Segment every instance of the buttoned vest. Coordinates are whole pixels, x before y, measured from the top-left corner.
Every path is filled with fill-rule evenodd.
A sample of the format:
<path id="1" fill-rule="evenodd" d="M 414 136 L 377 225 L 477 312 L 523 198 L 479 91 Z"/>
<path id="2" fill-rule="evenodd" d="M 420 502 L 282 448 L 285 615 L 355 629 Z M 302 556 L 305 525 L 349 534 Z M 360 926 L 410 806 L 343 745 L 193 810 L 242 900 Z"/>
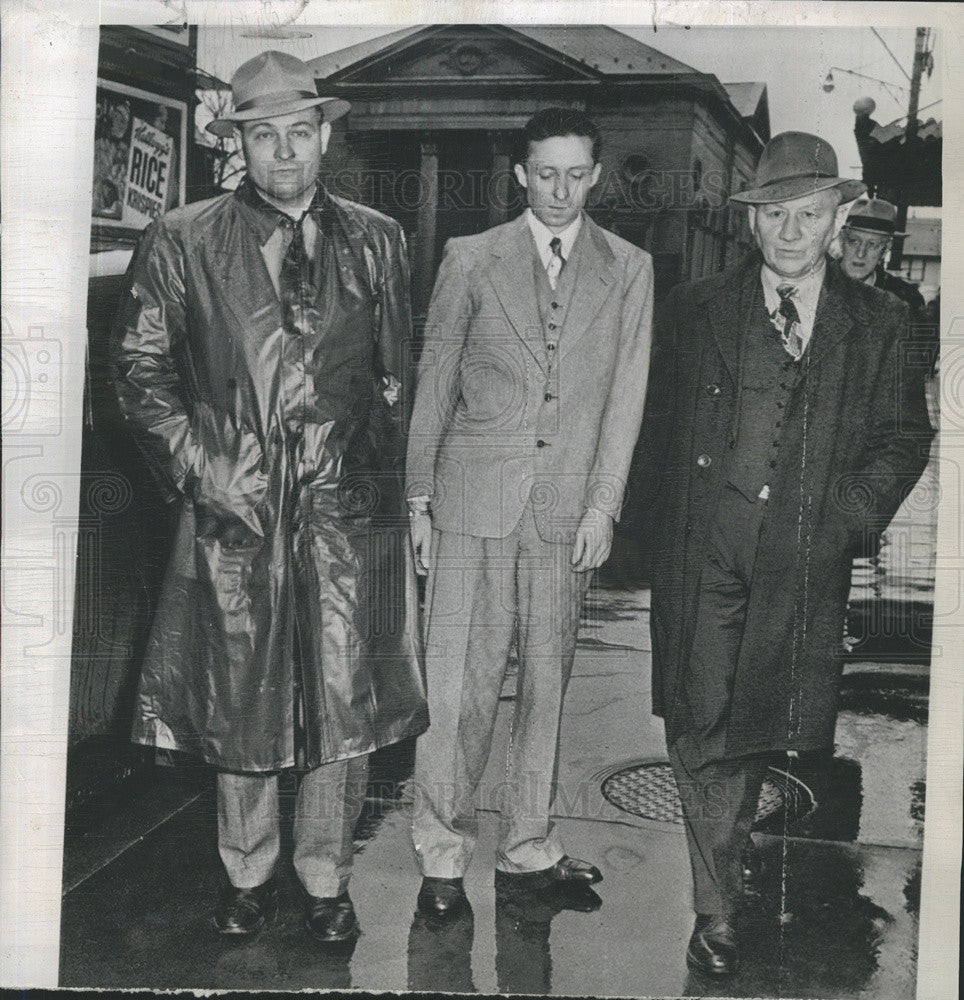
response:
<path id="1" fill-rule="evenodd" d="M 794 361 L 783 347 L 767 313 L 761 288 L 757 286 L 754 303 L 742 344 L 740 410 L 737 437 L 727 455 L 726 480 L 750 501 L 755 502 L 775 474 L 790 395 L 801 377 L 802 363 Z"/>

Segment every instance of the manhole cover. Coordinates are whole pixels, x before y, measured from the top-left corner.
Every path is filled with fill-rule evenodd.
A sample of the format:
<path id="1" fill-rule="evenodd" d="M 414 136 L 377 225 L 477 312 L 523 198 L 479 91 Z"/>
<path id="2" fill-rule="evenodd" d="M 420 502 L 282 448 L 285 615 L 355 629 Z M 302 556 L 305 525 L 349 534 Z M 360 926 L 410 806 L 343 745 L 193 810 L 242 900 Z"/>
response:
<path id="1" fill-rule="evenodd" d="M 605 778 L 602 784 L 602 793 L 607 800 L 621 810 L 651 820 L 683 825 L 682 808 L 672 766 L 667 762 L 648 762 L 624 767 Z M 814 798 L 809 788 L 796 778 L 786 772 L 770 767 L 765 777 L 754 822 L 759 824 L 788 808 L 790 820 L 796 820 L 810 812 L 814 806 Z"/>

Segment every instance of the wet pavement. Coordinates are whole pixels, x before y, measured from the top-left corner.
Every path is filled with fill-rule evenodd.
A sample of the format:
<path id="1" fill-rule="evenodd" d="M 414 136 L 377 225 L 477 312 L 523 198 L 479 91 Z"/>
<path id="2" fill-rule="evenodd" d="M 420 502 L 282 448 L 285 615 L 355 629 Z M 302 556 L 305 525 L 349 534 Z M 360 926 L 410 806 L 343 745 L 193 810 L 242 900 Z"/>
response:
<path id="1" fill-rule="evenodd" d="M 722 985 L 688 972 L 683 955 L 692 924 L 689 868 L 681 825 L 627 813 L 602 796 L 602 780 L 625 765 L 666 759 L 661 723 L 649 711 L 648 589 L 627 589 L 606 578 L 590 594 L 565 710 L 556 812 L 567 851 L 598 864 L 604 873 L 597 912 L 574 912 L 522 892 L 496 892 L 492 870 L 498 819 L 491 794 L 501 778 L 515 678 L 507 675 L 490 762 L 480 790 L 480 841 L 465 881 L 472 909 L 450 923 L 436 924 L 414 914 L 419 879 L 409 837 L 411 744 L 374 759 L 368 801 L 357 829 L 355 873 L 350 888 L 363 932 L 351 953 L 325 954 L 304 932 L 300 891 L 289 862 L 283 872 L 282 906 L 277 923 L 250 942 L 225 941 L 211 929 L 210 915 L 220 884 L 212 774 L 203 767 L 157 768 L 158 779 L 106 815 L 73 818 L 66 843 L 60 980 L 62 985 L 135 988 L 387 990 L 651 997 L 696 996 L 873 998 L 897 1000 L 914 997 L 924 800 L 928 668 L 913 602 L 928 606 L 926 547 L 920 544 L 920 513 L 911 510 L 911 529 L 896 525 L 880 558 L 857 567 L 850 608 L 858 620 L 871 623 L 846 664 L 835 754 L 793 762 L 791 769 L 816 798 L 817 808 L 768 820 L 754 833 L 765 865 L 760 898 L 749 901 L 740 923 L 742 970 Z M 877 656 L 882 599 L 897 623 Z M 287 859 L 293 785 L 282 796 Z"/>

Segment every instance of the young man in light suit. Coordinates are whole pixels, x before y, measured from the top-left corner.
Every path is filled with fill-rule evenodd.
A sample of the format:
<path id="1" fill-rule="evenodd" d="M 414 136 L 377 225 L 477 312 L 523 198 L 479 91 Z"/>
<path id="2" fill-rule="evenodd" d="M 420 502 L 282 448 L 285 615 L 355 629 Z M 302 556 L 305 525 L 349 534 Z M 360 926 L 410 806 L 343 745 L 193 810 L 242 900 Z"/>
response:
<path id="1" fill-rule="evenodd" d="M 530 203 L 522 217 L 481 234 L 448 242 L 430 305 L 407 456 L 407 488 L 417 560 L 429 575 L 426 600 L 430 731 L 418 741 L 413 837 L 423 877 L 418 906 L 435 917 L 452 914 L 466 902 L 462 881 L 476 842 L 475 797 L 487 760 L 510 648 L 518 628 L 518 677 L 504 781 L 497 790 L 501 819 L 496 865 L 498 878 L 565 894 L 575 909 L 595 909 L 600 899 L 587 887 L 603 878 L 596 866 L 567 856 L 551 818 L 563 701 L 574 658 L 580 606 L 590 575 L 607 557 L 642 416 L 650 348 L 653 281 L 650 255 L 592 223 L 583 208 L 601 170 L 599 128 L 582 112 L 552 108 L 537 113 L 525 126 L 515 173 Z"/>

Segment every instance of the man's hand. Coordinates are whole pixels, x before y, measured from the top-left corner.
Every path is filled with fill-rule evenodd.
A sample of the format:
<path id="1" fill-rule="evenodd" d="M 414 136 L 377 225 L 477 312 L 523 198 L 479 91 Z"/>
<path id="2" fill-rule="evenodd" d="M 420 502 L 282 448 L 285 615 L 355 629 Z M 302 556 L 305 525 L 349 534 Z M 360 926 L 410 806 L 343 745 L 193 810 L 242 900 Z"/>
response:
<path id="1" fill-rule="evenodd" d="M 590 507 L 583 516 L 576 533 L 571 560 L 571 567 L 578 572 L 584 572 L 596 569 L 604 563 L 610 552 L 613 535 L 613 521 L 610 516 Z"/>
<path id="2" fill-rule="evenodd" d="M 426 511 L 414 514 L 410 519 L 410 530 L 415 558 L 415 567 L 417 574 L 423 576 L 427 575 L 431 557 L 432 541 L 432 522 L 430 514 Z"/>

